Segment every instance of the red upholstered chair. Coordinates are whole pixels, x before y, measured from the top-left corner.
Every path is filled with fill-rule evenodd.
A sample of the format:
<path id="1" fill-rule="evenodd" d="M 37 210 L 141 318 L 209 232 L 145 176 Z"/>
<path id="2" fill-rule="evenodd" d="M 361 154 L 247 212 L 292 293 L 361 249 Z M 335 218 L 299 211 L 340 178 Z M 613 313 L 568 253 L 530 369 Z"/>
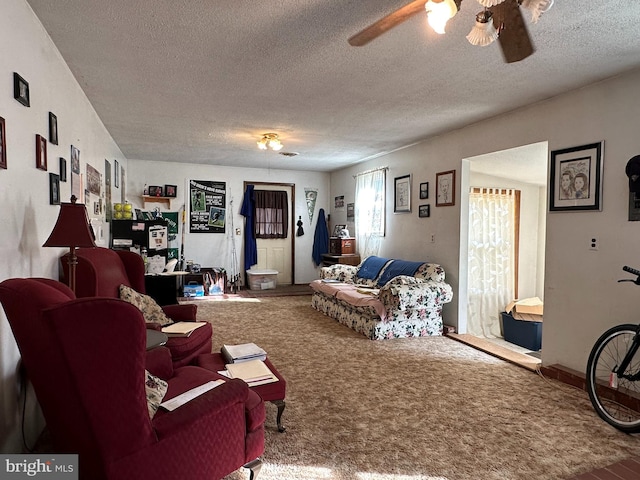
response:
<path id="1" fill-rule="evenodd" d="M 78 453 L 80 479 L 102 480 L 175 479 L 188 480 L 219 479 L 243 466 L 252 467 L 251 478 L 260 468 L 259 456 L 264 450 L 264 402 L 240 380 L 230 380 L 170 412 L 160 408 L 151 420 L 148 412 L 145 388 L 145 368 L 169 382 L 165 400 L 220 376 L 196 366 L 173 367 L 168 349 L 161 347 L 147 352 L 144 318 L 138 309 L 123 300 L 108 298 L 91 298 L 75 299 L 72 291 L 61 283 L 48 279 L 11 279 L 0 282 L 0 299 L 20 350 L 25 368 L 44 414 L 53 444 L 53 453 Z"/>
<path id="2" fill-rule="evenodd" d="M 77 298 L 86 297 L 106 297 L 119 298 L 119 288 L 121 284 L 127 285 L 142 294 L 146 294 L 145 285 L 144 262 L 138 254 L 130 252 L 97 247 L 95 248 L 80 248 L 76 250 L 78 261 L 76 269 L 76 294 Z M 191 364 L 200 353 L 210 353 L 212 349 L 212 326 L 208 324 L 197 329 L 188 337 L 173 337 L 169 339 L 166 345 L 171 351 L 173 362 L 176 367 Z M 162 306 L 166 316 L 175 321 L 196 321 L 197 306 L 190 304 Z M 61 265 L 64 277 L 68 279 L 68 268 L 67 255 L 62 257 Z"/>

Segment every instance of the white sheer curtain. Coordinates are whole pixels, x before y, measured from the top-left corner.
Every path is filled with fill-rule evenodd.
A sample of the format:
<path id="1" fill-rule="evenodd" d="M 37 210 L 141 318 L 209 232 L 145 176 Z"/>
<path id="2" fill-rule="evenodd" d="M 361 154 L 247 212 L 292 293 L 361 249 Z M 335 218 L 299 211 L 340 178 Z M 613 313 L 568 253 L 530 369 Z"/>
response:
<path id="1" fill-rule="evenodd" d="M 362 259 L 372 255 L 377 255 L 380 249 L 381 239 L 385 233 L 385 214 L 384 210 L 385 202 L 386 168 L 360 173 L 356 176 L 355 207 L 356 247 Z"/>
<path id="2" fill-rule="evenodd" d="M 499 315 L 514 297 L 515 253 L 515 207 L 516 199 L 514 190 L 496 189 L 472 189 L 469 198 L 469 239 L 468 284 L 468 333 L 478 336 L 492 338 L 501 336 Z"/>

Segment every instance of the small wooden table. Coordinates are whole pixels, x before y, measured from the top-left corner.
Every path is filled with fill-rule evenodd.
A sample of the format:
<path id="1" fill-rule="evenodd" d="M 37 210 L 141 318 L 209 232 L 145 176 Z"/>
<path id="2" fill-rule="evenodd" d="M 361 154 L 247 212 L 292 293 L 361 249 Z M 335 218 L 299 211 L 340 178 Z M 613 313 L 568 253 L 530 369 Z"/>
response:
<path id="1" fill-rule="evenodd" d="M 146 350 L 150 350 L 159 346 L 166 344 L 168 337 L 167 335 L 160 331 L 152 329 L 146 329 Z"/>

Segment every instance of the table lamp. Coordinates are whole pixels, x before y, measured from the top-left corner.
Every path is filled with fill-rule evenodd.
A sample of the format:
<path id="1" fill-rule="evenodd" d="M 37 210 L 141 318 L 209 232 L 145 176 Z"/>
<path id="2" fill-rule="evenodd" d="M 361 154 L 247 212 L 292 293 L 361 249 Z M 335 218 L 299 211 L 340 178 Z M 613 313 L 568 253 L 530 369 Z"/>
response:
<path id="1" fill-rule="evenodd" d="M 69 247 L 70 250 L 68 259 L 69 271 L 69 286 L 75 294 L 76 282 L 75 274 L 76 274 L 77 257 L 74 250 L 79 247 L 95 247 L 95 237 L 88 221 L 88 215 L 85 205 L 76 203 L 77 197 L 71 196 L 71 203 L 61 203 L 60 207 L 59 215 L 52 231 L 49 237 L 43 245 L 45 247 Z"/>

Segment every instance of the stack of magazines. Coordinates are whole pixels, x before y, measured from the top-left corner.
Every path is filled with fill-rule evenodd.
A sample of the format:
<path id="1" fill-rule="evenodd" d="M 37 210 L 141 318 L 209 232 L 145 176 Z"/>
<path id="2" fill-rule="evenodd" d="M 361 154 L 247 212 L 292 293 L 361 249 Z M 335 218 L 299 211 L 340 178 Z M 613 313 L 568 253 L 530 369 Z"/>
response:
<path id="1" fill-rule="evenodd" d="M 259 360 L 264 361 L 267 355 L 266 351 L 261 348 L 254 343 L 245 343 L 247 344 L 231 345 L 223 345 L 221 352 L 224 357 L 226 362 L 230 364 L 245 362 L 253 360 Z"/>

